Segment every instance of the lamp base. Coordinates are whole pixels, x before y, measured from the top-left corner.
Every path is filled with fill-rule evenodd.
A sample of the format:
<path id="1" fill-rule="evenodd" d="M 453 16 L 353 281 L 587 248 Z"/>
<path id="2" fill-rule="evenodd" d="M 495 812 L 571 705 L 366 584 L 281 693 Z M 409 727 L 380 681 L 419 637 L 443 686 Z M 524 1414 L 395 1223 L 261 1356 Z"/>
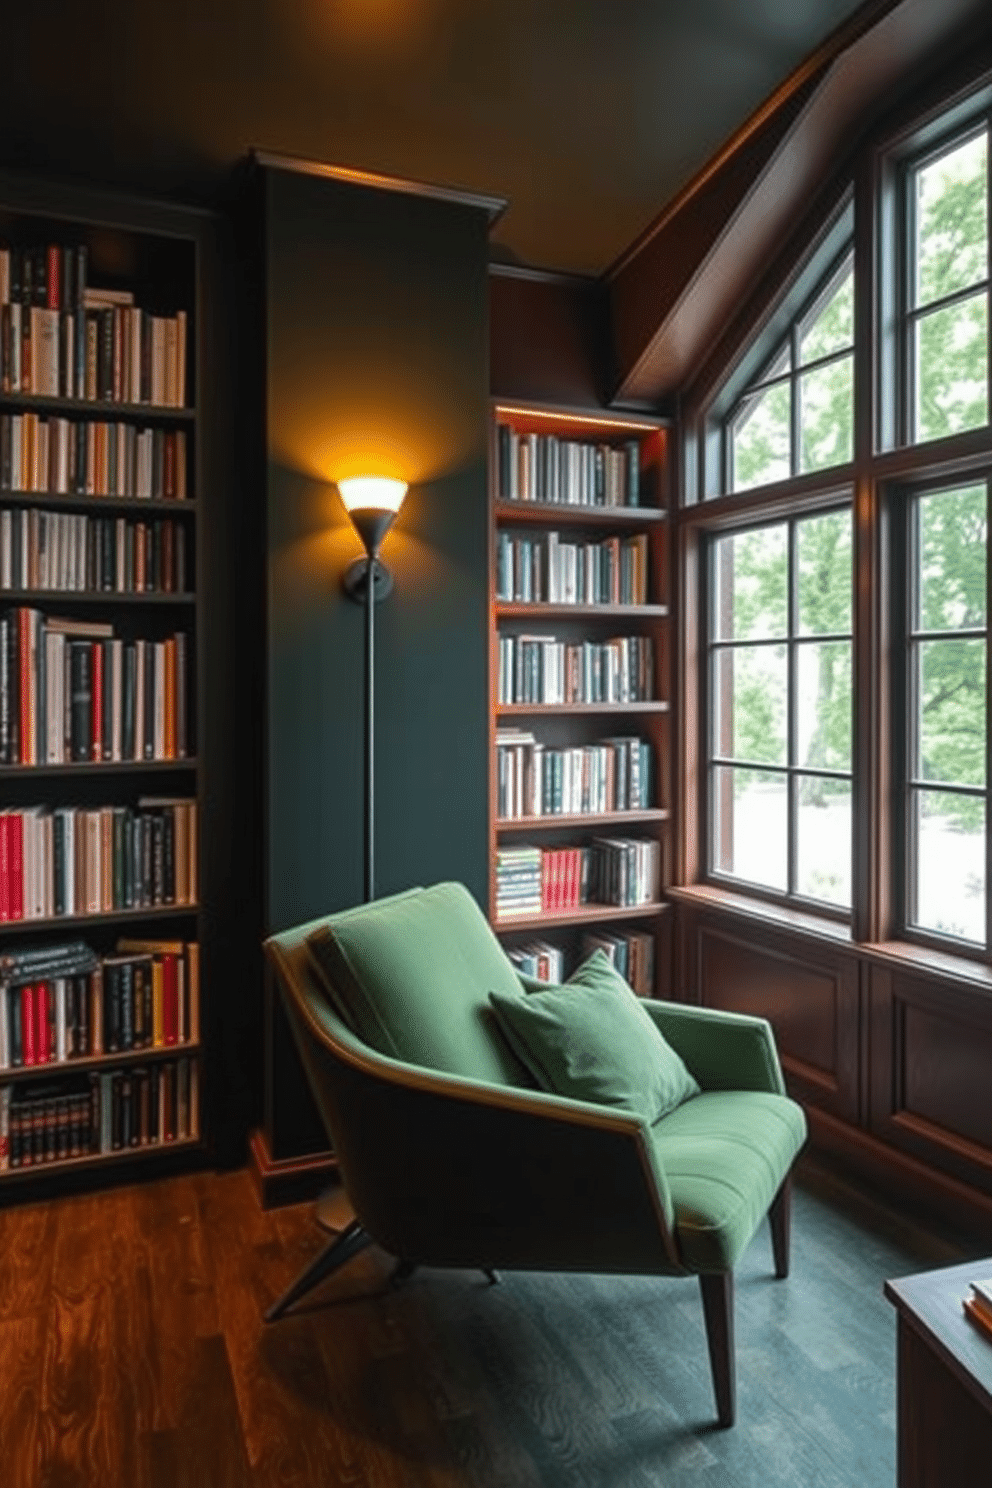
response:
<path id="1" fill-rule="evenodd" d="M 345 572 L 342 582 L 345 593 L 356 603 L 365 604 L 368 581 L 369 559 L 365 557 L 354 560 Z M 376 558 L 373 586 L 373 603 L 379 603 L 389 595 L 393 587 L 393 578 L 391 572 L 380 560 Z"/>

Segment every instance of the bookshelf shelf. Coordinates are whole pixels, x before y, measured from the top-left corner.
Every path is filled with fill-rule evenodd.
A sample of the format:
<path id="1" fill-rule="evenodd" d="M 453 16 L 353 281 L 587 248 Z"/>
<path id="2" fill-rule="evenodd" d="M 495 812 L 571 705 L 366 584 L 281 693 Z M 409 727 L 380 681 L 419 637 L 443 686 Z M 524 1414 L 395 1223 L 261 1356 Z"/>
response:
<path id="1" fill-rule="evenodd" d="M 97 761 L 62 763 L 46 763 L 35 765 L 0 765 L 0 779 L 31 779 L 50 776 L 67 777 L 87 777 L 93 775 L 115 775 L 125 773 L 152 774 L 179 771 L 194 771 L 199 767 L 196 757 L 160 760 L 145 760 Z"/>
<path id="2" fill-rule="evenodd" d="M 574 525 L 615 530 L 647 528 L 667 520 L 667 510 L 648 506 L 626 507 L 587 506 L 563 503 L 547 503 L 527 501 L 497 500 L 493 507 L 495 520 L 502 525 L 529 523 L 567 527 Z"/>
<path id="3" fill-rule="evenodd" d="M 0 393 L 0 410 L 36 412 L 40 414 L 73 415 L 77 417 L 115 421 L 158 423 L 194 423 L 196 418 L 196 408 L 187 406 L 179 407 L 147 403 L 134 404 L 109 400 L 95 400 L 47 396 L 24 393 Z"/>
<path id="4" fill-rule="evenodd" d="M 538 877 L 545 902 L 579 897 L 579 882 L 606 873 L 605 883 L 637 881 L 653 900 L 668 882 L 670 671 L 668 634 L 669 602 L 668 433 L 663 420 L 504 401 L 494 404 L 490 459 L 491 558 L 490 793 L 490 918 L 498 934 L 510 937 L 511 953 L 524 970 L 528 955 L 544 968 L 564 964 L 565 974 L 587 949 L 586 938 L 596 931 L 642 992 L 662 993 L 669 985 L 656 926 L 666 907 L 662 899 L 635 907 L 589 903 L 522 916 L 499 913 L 500 897 L 513 898 L 512 884 Z M 615 676 L 629 667 L 630 690 L 646 693 L 647 699 L 628 702 L 501 702 L 501 696 L 590 696 L 598 673 Z M 635 595 L 642 603 L 563 603 L 560 595 Z M 544 814 L 521 817 L 498 816 L 505 811 L 540 799 Z M 556 602 L 531 597 L 552 594 Z"/>
<path id="5" fill-rule="evenodd" d="M 201 1044 L 199 1039 L 170 1045 L 153 1046 L 93 1055 L 73 1057 L 64 1061 L 48 1061 L 44 1063 L 0 1069 L 0 1083 L 22 1083 L 40 1079 L 49 1079 L 64 1075 L 125 1067 L 167 1060 L 201 1052 Z"/>
<path id="6" fill-rule="evenodd" d="M 162 905 L 152 907 L 117 909 L 95 913 L 34 918 L 0 922 L 0 938 L 6 939 L 13 935 L 30 936 L 36 932 L 66 929 L 78 932 L 81 927 L 156 921 L 195 917 L 198 913 L 198 905 Z"/>
<path id="7" fill-rule="evenodd" d="M 516 818 L 497 818 L 495 824 L 497 835 L 502 836 L 521 832 L 528 833 L 555 832 L 564 829 L 587 829 L 593 827 L 611 827 L 622 828 L 629 825 L 660 824 L 669 820 L 670 814 L 668 810 L 660 808 L 595 813 L 590 812 L 563 814 L 549 814 Z"/>
<path id="8" fill-rule="evenodd" d="M 89 607 L 140 606 L 176 608 L 188 608 L 196 605 L 196 596 L 193 592 L 177 593 L 167 593 L 151 591 L 134 592 L 104 591 L 74 591 L 50 589 L 28 590 L 0 590 L 0 607 L 6 603 L 19 604 L 29 604 L 35 607 L 67 606 L 82 605 Z"/>
<path id="9" fill-rule="evenodd" d="M 106 512 L 169 515 L 193 517 L 197 509 L 196 501 L 190 498 L 88 495 L 76 493 L 56 493 L 0 489 L 0 505 L 34 506 L 99 515 Z"/>
<path id="10" fill-rule="evenodd" d="M 594 904 L 584 904 L 572 909 L 516 916 L 504 916 L 494 919 L 494 928 L 499 932 L 593 925 L 626 920 L 649 920 L 657 918 L 665 913 L 668 907 L 665 903 L 658 901 L 646 905 L 630 906 L 621 906 Z"/>
<path id="11" fill-rule="evenodd" d="M 667 699 L 626 703 L 514 704 L 495 704 L 495 713 L 497 717 L 524 716 L 579 716 L 583 715 L 632 716 L 640 714 L 667 714 L 670 707 Z"/>
<path id="12" fill-rule="evenodd" d="M 534 620 L 539 622 L 547 619 L 590 620 L 620 620 L 631 622 L 668 618 L 668 605 L 658 604 L 639 605 L 633 604 L 599 604 L 533 603 L 497 601 L 495 607 L 497 618 Z"/>
<path id="13" fill-rule="evenodd" d="M 204 1138 L 197 1135 L 192 1137 L 178 1138 L 148 1144 L 116 1148 L 110 1151 L 26 1164 L 4 1170 L 2 1174 L 3 1183 L 53 1176 L 71 1170 L 104 1167 L 115 1163 L 130 1162 L 135 1160 L 162 1159 L 171 1152 L 203 1150 Z"/>

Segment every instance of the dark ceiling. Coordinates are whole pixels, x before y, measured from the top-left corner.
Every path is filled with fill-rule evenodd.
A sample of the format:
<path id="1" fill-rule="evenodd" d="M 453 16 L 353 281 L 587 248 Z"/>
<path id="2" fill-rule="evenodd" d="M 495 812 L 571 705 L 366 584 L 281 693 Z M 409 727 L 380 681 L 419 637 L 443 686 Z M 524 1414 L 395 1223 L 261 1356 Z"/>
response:
<path id="1" fill-rule="evenodd" d="M 859 6 L 855 0 L 529 0 L 92 0 L 87 4 L 23 0 L 4 5 L 0 162 L 192 201 L 218 200 L 235 162 L 253 147 L 508 197 L 510 207 L 494 232 L 494 254 L 524 263 L 591 273 L 602 272 L 793 69 Z"/>

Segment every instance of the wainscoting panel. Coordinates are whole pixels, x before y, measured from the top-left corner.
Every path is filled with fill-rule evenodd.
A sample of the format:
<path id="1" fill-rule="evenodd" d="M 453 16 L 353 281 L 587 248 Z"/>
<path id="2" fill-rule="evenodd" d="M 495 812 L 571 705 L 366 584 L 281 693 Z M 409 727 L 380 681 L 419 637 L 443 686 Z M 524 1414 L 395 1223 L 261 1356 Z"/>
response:
<path id="1" fill-rule="evenodd" d="M 870 971 L 871 1037 L 870 1074 L 870 1124 L 874 1135 L 986 1192 L 992 1193 L 992 997 L 984 989 L 972 989 L 876 966 Z"/>
<path id="2" fill-rule="evenodd" d="M 850 1123 L 859 1120 L 859 1077 L 860 1065 L 858 968 L 856 959 L 831 945 L 797 939 L 759 924 L 716 925 L 686 906 L 679 905 L 679 928 L 688 999 L 708 1006 L 767 1018 L 774 1029 L 783 1068 L 791 1094 Z"/>

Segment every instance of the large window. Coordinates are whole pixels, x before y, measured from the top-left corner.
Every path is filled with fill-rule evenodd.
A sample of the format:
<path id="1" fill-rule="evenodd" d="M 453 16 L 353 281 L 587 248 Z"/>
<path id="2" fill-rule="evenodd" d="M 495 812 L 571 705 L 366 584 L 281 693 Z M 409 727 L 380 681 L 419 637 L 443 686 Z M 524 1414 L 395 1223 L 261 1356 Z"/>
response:
<path id="1" fill-rule="evenodd" d="M 992 85 L 967 102 L 959 95 L 944 114 L 905 120 L 901 132 L 854 161 L 855 184 L 837 192 L 835 208 L 801 261 L 793 257 L 760 315 L 748 308 L 750 331 L 696 403 L 688 396 L 685 521 L 698 530 L 704 594 L 698 695 L 704 772 L 698 832 L 685 836 L 690 850 L 701 844 L 698 872 L 712 881 L 838 917 L 847 913 L 859 939 L 899 937 L 987 959 L 992 951 L 988 599 L 988 510 L 992 486 L 990 416 L 990 135 Z"/>
<path id="2" fill-rule="evenodd" d="M 985 481 L 913 496 L 910 500 L 908 550 L 910 576 L 907 633 L 907 705 L 906 838 L 907 923 L 911 928 L 984 946 L 987 934 L 986 837 L 987 814 L 987 531 L 988 491 Z"/>
<path id="3" fill-rule="evenodd" d="M 790 896 L 849 908 L 851 883 L 851 518 L 846 509 L 723 536 L 711 544 L 709 650 L 711 855 L 714 872 Z"/>

